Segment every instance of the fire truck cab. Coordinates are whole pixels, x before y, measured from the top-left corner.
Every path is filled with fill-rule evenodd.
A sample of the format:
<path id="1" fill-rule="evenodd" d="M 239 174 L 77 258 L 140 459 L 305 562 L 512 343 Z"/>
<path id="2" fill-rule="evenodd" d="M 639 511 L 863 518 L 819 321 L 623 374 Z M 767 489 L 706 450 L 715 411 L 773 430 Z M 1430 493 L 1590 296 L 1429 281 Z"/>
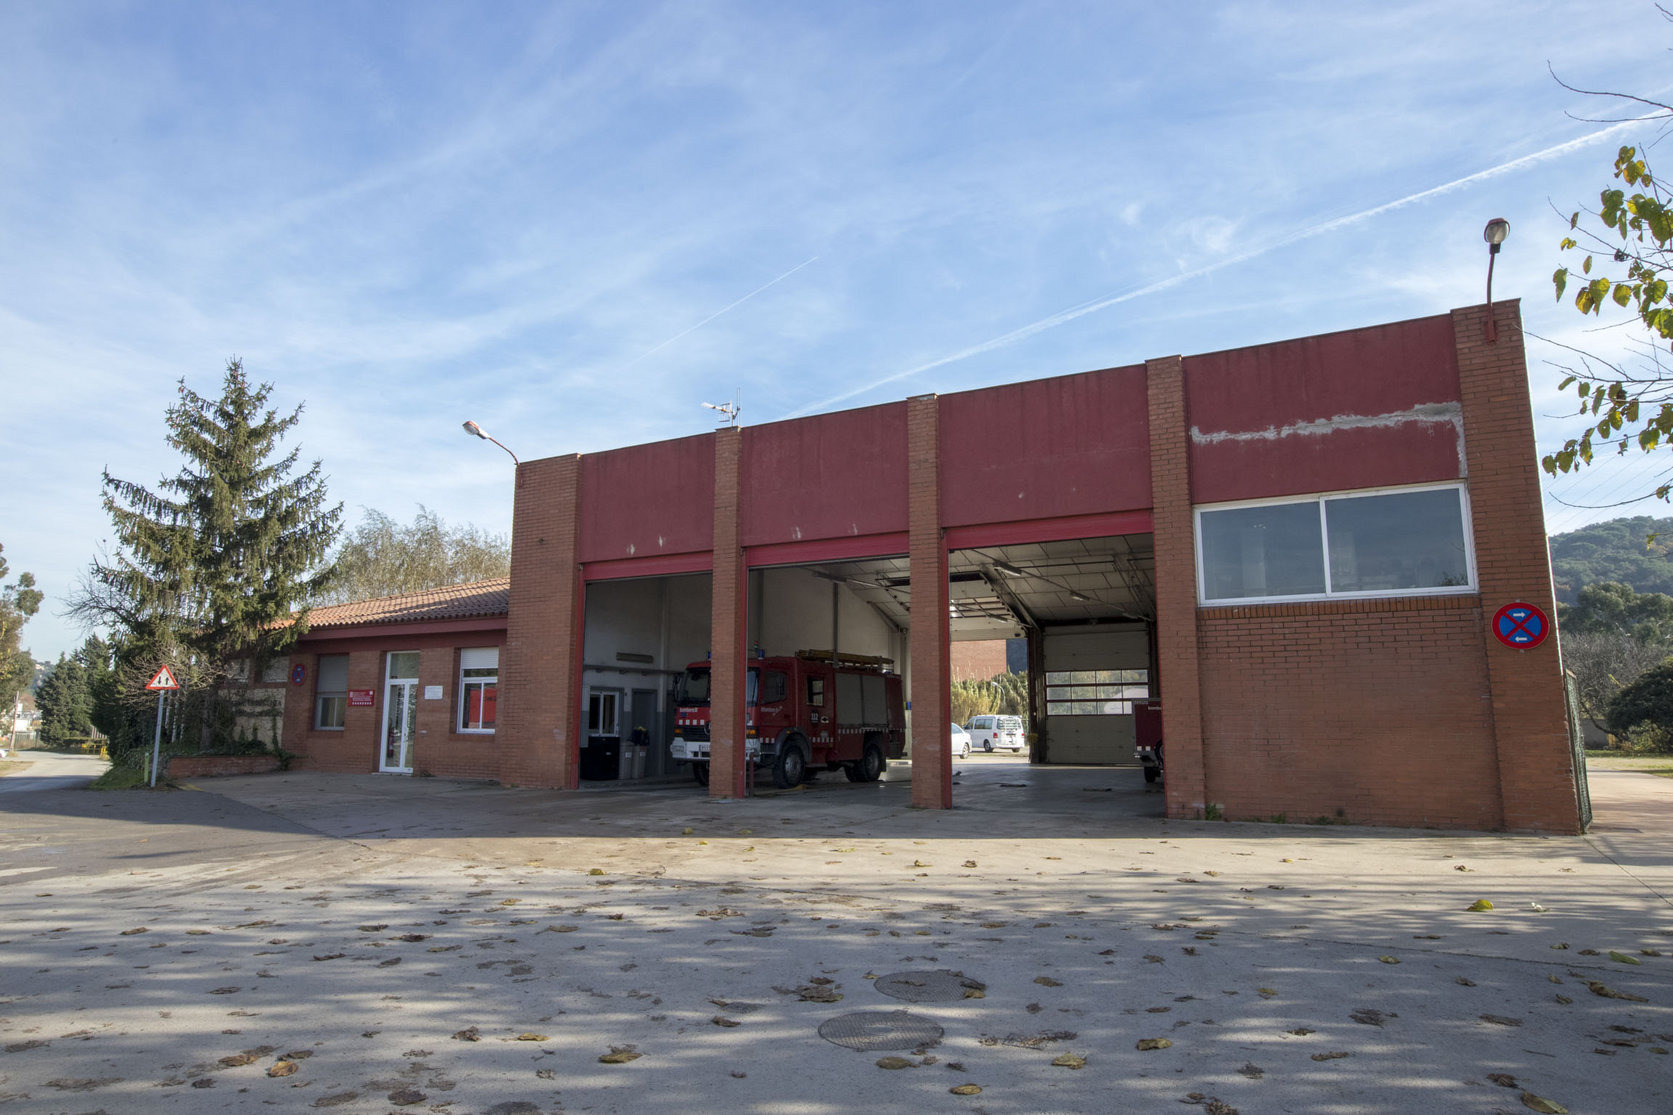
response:
<path id="1" fill-rule="evenodd" d="M 812 778 L 819 770 L 843 770 L 850 782 L 876 782 L 891 760 L 904 754 L 905 726 L 902 680 L 887 658 L 805 650 L 783 657 L 758 656 L 746 662 L 746 761 L 770 771 L 775 786 L 786 790 Z M 690 663 L 677 684 L 675 735 L 669 748 L 673 759 L 690 763 L 695 781 L 706 786 L 709 781 L 710 742 L 710 662 Z"/>

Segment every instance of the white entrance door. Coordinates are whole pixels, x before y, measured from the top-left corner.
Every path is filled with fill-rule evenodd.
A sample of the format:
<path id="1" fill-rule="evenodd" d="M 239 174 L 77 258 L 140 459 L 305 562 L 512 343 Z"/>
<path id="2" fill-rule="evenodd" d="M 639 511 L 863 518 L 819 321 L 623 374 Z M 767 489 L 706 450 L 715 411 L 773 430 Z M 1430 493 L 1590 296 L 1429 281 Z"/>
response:
<path id="1" fill-rule="evenodd" d="M 383 746 L 380 756 L 380 771 L 411 774 L 412 770 L 412 747 L 415 733 L 418 687 L 419 654 L 415 652 L 396 652 L 388 655 L 383 722 Z"/>

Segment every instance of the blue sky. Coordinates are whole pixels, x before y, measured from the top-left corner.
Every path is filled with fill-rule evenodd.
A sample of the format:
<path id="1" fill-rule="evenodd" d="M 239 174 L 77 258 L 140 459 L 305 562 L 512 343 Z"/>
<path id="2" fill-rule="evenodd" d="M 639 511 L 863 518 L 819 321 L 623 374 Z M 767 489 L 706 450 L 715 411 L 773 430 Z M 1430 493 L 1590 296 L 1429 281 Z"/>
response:
<path id="1" fill-rule="evenodd" d="M 1611 115 L 1556 85 L 1546 63 L 1575 84 L 1668 97 L 1673 30 L 1648 3 L 1185 3 L 634 3 L 0 3 L 0 375 L 7 414 L 0 536 L 13 571 L 33 570 L 49 598 L 24 638 L 40 659 L 74 648 L 82 634 L 56 613 L 109 529 L 99 503 L 101 470 L 146 483 L 177 471 L 161 422 L 179 378 L 212 395 L 232 354 L 287 407 L 306 402 L 301 451 L 321 460 L 351 523 L 369 506 L 408 521 L 422 502 L 450 521 L 510 531 L 510 460 L 459 430 L 470 417 L 526 459 L 699 433 L 716 422 L 700 404 L 741 396 L 744 423 L 1211 350 L 1442 312 L 1483 300 L 1486 219 L 1511 220 L 1494 295 L 1520 298 L 1532 333 L 1607 351 L 1631 334 L 1584 321 L 1550 292 L 1566 212 L 1597 197 L 1619 144 L 1656 133 L 1583 122 L 1567 114 Z M 1643 461 L 1550 485 L 1570 503 L 1607 503 L 1644 490 Z M 1531 341 L 1529 356 L 1542 441 L 1562 435 L 1553 346 Z M 1660 506 L 1584 512 L 1549 503 L 1551 530 Z"/>

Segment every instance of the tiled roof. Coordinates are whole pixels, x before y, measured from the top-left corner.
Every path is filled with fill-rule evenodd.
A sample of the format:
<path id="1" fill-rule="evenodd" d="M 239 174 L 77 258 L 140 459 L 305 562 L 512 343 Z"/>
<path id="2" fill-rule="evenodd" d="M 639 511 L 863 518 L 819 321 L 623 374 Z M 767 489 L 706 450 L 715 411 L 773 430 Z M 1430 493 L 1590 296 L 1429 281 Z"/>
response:
<path id="1" fill-rule="evenodd" d="M 481 582 L 442 587 L 388 597 L 313 608 L 308 613 L 309 628 L 314 632 L 323 628 L 506 616 L 509 608 L 509 578 L 498 578 Z"/>

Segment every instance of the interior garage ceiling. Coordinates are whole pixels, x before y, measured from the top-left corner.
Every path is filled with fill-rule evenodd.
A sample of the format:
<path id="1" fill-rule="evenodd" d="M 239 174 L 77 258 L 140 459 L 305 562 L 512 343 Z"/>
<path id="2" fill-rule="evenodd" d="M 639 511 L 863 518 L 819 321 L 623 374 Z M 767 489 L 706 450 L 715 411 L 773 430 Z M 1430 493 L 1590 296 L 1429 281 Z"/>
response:
<path id="1" fill-rule="evenodd" d="M 1153 619 L 1155 610 L 1153 536 L 1145 534 L 958 550 L 949 554 L 949 635 L 954 642 L 1021 636 L 1026 625 L 1040 627 L 1119 619 Z M 842 583 L 901 630 L 908 629 L 912 594 L 905 555 L 813 566 L 817 575 Z"/>

